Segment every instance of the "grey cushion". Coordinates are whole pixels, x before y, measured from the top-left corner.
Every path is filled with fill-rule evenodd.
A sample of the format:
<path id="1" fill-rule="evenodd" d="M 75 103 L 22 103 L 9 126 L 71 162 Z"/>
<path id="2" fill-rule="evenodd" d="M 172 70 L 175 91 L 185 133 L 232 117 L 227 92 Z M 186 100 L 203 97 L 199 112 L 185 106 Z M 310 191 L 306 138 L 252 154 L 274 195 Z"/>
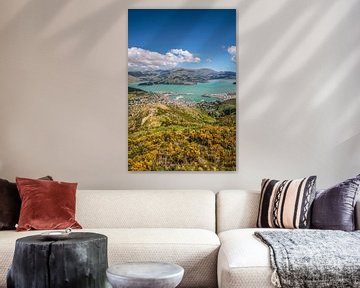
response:
<path id="1" fill-rule="evenodd" d="M 357 194 L 359 190 L 360 180 L 360 174 L 354 178 L 348 179 L 334 186 L 324 190 L 318 190 L 312 208 L 311 227 L 315 229 L 323 229 L 336 230 L 353 231 L 355 228 L 355 203 Z"/>

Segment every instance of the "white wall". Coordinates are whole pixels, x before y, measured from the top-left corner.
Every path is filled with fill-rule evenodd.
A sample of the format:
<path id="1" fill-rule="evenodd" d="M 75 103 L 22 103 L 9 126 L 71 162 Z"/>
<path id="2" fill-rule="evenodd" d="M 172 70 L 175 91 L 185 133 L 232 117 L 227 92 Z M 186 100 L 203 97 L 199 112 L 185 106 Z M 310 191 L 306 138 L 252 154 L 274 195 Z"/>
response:
<path id="1" fill-rule="evenodd" d="M 203 0 L 192 1 L 178 0 L 39 0 L 19 1 L 5 0 L 0 3 L 0 178 L 12 179 L 16 176 L 38 177 L 49 173 L 57 179 L 79 182 L 81 188 L 208 188 L 214 190 L 229 188 L 258 188 L 263 177 L 289 178 L 317 174 L 319 186 L 324 187 L 344 178 L 360 173 L 360 0 L 286 0 L 229 0 L 225 1 Z M 127 172 L 127 8 L 156 8 L 237 8 L 238 14 L 238 167 L 237 172 L 216 173 L 184 172 L 153 173 Z"/>

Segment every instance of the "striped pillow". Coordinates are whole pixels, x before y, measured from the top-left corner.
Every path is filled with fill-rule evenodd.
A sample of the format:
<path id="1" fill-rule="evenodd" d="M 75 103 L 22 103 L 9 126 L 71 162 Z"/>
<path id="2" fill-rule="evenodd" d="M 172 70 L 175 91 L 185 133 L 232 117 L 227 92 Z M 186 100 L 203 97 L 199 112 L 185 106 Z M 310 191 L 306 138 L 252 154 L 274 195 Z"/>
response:
<path id="1" fill-rule="evenodd" d="M 311 204 L 314 198 L 316 187 L 316 176 L 312 176 L 301 179 L 289 180 L 282 181 L 267 179 L 263 179 L 261 186 L 261 195 L 257 223 L 257 227 L 268 228 L 287 228 L 291 229 L 296 228 L 308 228 L 310 223 L 309 214 Z"/>

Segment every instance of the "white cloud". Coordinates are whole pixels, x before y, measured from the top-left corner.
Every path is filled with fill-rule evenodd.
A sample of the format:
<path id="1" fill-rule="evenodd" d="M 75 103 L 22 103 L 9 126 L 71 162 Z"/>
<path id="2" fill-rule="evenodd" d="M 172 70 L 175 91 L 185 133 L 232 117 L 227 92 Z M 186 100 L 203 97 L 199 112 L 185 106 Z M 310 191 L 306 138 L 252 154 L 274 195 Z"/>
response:
<path id="1" fill-rule="evenodd" d="M 236 46 L 231 46 L 227 48 L 227 52 L 230 54 L 231 58 L 232 61 L 235 62 L 236 62 Z"/>
<path id="2" fill-rule="evenodd" d="M 200 62 L 200 58 L 195 56 L 187 50 L 179 49 L 172 49 L 168 52 L 164 54 L 136 47 L 132 47 L 128 49 L 128 67 L 129 71 L 157 70 L 158 69 L 168 69 L 175 68 L 179 63 L 190 62 L 196 63 Z"/>

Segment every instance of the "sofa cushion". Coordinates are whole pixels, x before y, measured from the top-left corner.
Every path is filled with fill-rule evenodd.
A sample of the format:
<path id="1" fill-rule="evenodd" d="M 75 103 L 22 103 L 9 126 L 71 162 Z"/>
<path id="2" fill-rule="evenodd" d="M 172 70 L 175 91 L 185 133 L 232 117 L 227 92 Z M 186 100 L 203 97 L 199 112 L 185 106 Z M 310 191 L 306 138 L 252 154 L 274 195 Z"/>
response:
<path id="1" fill-rule="evenodd" d="M 270 228 L 308 228 L 310 225 L 310 207 L 315 194 L 316 176 L 312 176 L 304 178 L 291 180 L 285 180 L 281 181 L 269 179 L 263 179 L 261 186 L 261 196 L 260 200 L 257 227 Z"/>
<path id="2" fill-rule="evenodd" d="M 229 230 L 243 228 L 252 228 L 256 227 L 257 216 L 258 212 L 260 195 L 260 191 L 236 190 L 222 190 L 216 194 L 217 216 L 217 233 Z"/>
<path id="3" fill-rule="evenodd" d="M 83 229 L 78 231 L 101 233 L 108 237 L 108 255 L 109 265 L 126 262 L 145 261 L 161 261 L 175 263 L 185 268 L 184 278 L 179 287 L 216 287 L 216 268 L 218 251 L 220 244 L 219 239 L 215 233 L 209 230 L 197 229 L 147 228 L 140 229 Z M 24 232 L 4 231 L 0 231 L 0 262 L 0 287 L 6 287 L 5 282 L 6 272 L 11 263 L 15 246 L 15 242 L 17 238 L 38 234 L 43 232 L 33 230 Z"/>
<path id="4" fill-rule="evenodd" d="M 313 229 L 318 229 L 353 231 L 355 228 L 355 210 L 356 198 L 359 191 L 360 179 L 360 175 L 356 176 L 356 177 L 346 180 L 327 189 L 317 191 L 312 207 L 312 212 L 311 225 Z"/>
<path id="5" fill-rule="evenodd" d="M 15 229 L 15 226 L 18 221 L 20 211 L 21 203 L 20 197 L 15 183 L 12 183 L 4 179 L 0 179 L 0 230 L 10 230 Z"/>
<path id="6" fill-rule="evenodd" d="M 207 229 L 215 232 L 215 196 L 214 192 L 207 190 L 99 190 L 77 190 L 77 198 L 76 217 L 80 224 L 85 228 L 192 228 Z"/>
<path id="7" fill-rule="evenodd" d="M 78 228 L 82 228 L 75 219 L 75 196 L 77 183 L 69 183 L 45 180 L 39 180 L 17 177 L 16 182 L 22 202 L 17 230 L 19 231 L 35 229 L 37 230 L 44 229 L 55 229 Z"/>
<path id="8" fill-rule="evenodd" d="M 16 184 L 8 181 L 4 179 L 0 179 L 0 230 L 15 230 L 16 228 L 15 226 L 18 222 L 20 212 L 21 202 L 20 196 Z M 48 180 L 52 180 L 52 176 L 46 176 L 39 179 Z"/>
<path id="9" fill-rule="evenodd" d="M 232 288 L 249 287 L 247 288 L 258 287 L 267 288 L 274 287 L 271 283 L 272 270 L 270 264 L 270 257 L 269 248 L 262 242 L 254 236 L 254 232 L 257 231 L 266 230 L 263 228 L 254 228 L 250 229 L 238 229 L 225 231 L 220 233 L 219 236 L 221 243 L 218 260 L 218 280 L 219 288 Z"/>

